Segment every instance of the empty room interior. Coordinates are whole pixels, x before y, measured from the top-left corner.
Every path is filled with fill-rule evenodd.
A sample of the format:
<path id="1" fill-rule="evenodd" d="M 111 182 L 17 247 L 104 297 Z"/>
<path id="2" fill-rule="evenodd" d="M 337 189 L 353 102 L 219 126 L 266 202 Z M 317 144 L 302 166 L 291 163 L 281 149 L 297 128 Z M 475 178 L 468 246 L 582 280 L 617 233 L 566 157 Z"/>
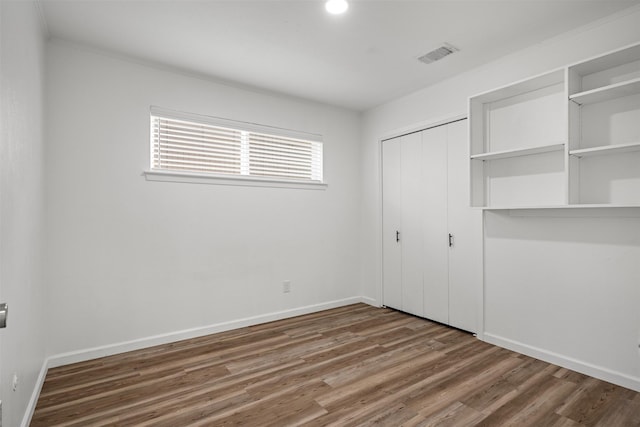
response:
<path id="1" fill-rule="evenodd" d="M 422 1 L 330 0 L 250 1 L 0 0 L 0 426 L 428 426 L 640 426 L 640 0 L 488 0 Z"/>

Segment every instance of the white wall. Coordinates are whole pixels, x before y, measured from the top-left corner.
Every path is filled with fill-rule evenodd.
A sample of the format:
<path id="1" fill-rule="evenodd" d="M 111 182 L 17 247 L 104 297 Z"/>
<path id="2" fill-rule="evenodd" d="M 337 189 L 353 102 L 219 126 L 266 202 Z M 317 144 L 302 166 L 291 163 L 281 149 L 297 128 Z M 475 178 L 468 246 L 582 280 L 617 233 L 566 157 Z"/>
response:
<path id="1" fill-rule="evenodd" d="M 486 212 L 485 218 L 485 338 L 490 342 L 533 354 L 631 388 L 640 389 L 640 311 L 638 307 L 640 292 L 640 209 L 592 210 L 581 212 L 541 211 Z"/>
<path id="2" fill-rule="evenodd" d="M 583 367 L 589 364 L 596 366 L 601 374 L 606 370 L 616 371 L 615 379 L 626 378 L 640 381 L 637 346 L 639 324 L 637 315 L 626 305 L 616 319 L 624 322 L 625 333 L 610 334 L 611 321 L 593 325 L 591 309 L 603 312 L 618 310 L 621 294 L 633 299 L 633 292 L 625 294 L 638 284 L 636 260 L 628 257 L 629 253 L 636 254 L 640 243 L 635 235 L 630 241 L 621 231 L 619 219 L 606 217 L 582 219 L 578 227 L 570 217 L 559 220 L 562 225 L 553 227 L 557 237 L 544 243 L 549 256 L 540 256 L 539 251 L 520 250 L 521 246 L 528 247 L 529 230 L 546 230 L 547 222 L 528 218 L 504 218 L 495 225 L 493 219 L 489 224 L 513 235 L 495 239 L 488 235 L 485 241 L 485 292 L 496 292 L 511 285 L 527 289 L 564 289 L 584 283 L 585 278 L 602 277 L 602 271 L 608 272 L 615 291 L 598 294 L 599 304 L 588 304 L 576 313 L 574 324 L 589 325 L 588 335 L 583 328 L 570 329 L 551 328 L 552 322 L 537 322 L 530 311 L 525 319 L 531 333 L 523 334 L 521 330 L 502 331 L 497 324 L 512 321 L 508 316 L 495 317 L 500 311 L 497 300 L 485 300 L 486 333 L 503 334 L 504 338 L 540 347 L 547 352 L 555 352 L 566 358 L 578 358 Z M 467 97 L 632 43 L 640 42 L 640 8 L 636 7 L 615 16 L 524 50 L 371 110 L 363 114 L 362 164 L 363 198 L 362 214 L 363 293 L 381 303 L 382 288 L 380 267 L 381 245 L 379 138 L 403 129 L 414 128 L 417 124 L 467 112 Z M 538 271 L 557 271 L 556 275 L 545 276 L 545 288 L 539 288 L 540 274 L 531 274 L 529 270 L 514 271 L 510 265 L 520 265 Z M 619 337 L 612 352 L 593 351 L 594 342 L 611 343 L 611 335 Z M 558 269 L 558 265 L 576 266 L 587 255 L 590 260 L 577 275 L 574 271 Z M 560 293 L 563 298 L 554 302 L 553 307 L 577 304 L 578 300 L 570 298 L 570 293 Z M 533 341 L 535 335 L 553 335 L 549 340 Z M 509 262 L 502 262 L 499 255 L 506 252 L 510 254 Z M 561 344 L 565 337 L 571 344 L 571 351 Z M 606 262 L 612 262 L 617 268 L 603 267 Z M 611 237 L 604 237 L 608 230 L 615 230 Z M 632 219 L 628 226 L 635 226 L 638 222 Z M 515 277 L 519 278 L 517 285 L 510 282 Z M 573 251 L 564 250 L 574 246 L 578 248 Z M 589 233 L 590 237 L 584 238 L 581 233 Z M 597 286 L 592 281 L 584 286 Z"/>
<path id="3" fill-rule="evenodd" d="M 0 396 L 3 406 L 2 426 L 17 426 L 23 416 L 45 357 L 45 335 L 43 330 L 44 290 L 42 271 L 43 222 L 43 97 L 43 33 L 37 9 L 33 2 L 12 2 L 0 1 L 0 267 L 0 301 L 9 303 L 8 328 L 0 330 Z M 14 372 L 19 377 L 16 392 L 12 391 L 12 379 Z"/>
<path id="4" fill-rule="evenodd" d="M 48 45 L 47 138 L 47 268 L 50 302 L 48 352 L 54 355 L 337 300 L 359 295 L 359 188 L 359 114 L 346 110 L 218 83 L 106 55 L 55 40 Z M 142 174 L 149 164 L 149 105 L 320 134 L 324 136 L 326 190 L 281 189 L 146 181 Z M 291 294 L 282 294 L 282 280 L 291 280 Z"/>

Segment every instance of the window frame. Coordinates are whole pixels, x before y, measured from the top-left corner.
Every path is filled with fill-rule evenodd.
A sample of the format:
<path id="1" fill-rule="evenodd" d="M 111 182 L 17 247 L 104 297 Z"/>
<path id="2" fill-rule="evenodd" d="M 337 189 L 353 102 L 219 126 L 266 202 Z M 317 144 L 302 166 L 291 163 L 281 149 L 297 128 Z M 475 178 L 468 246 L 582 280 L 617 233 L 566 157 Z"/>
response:
<path id="1" fill-rule="evenodd" d="M 321 135 L 281 128 L 191 113 L 182 112 L 159 107 L 151 106 L 149 113 L 149 148 L 148 169 L 143 171 L 146 180 L 151 181 L 205 184 L 285 188 L 311 189 L 318 190 L 326 189 L 328 185 L 324 179 L 324 147 L 323 140 Z M 279 137 L 300 139 L 321 144 L 321 163 L 322 181 L 302 180 L 280 177 L 266 177 L 251 175 L 219 174 L 204 172 L 198 172 L 164 169 L 156 169 L 152 168 L 154 147 L 153 140 L 153 127 L 152 116 L 158 116 L 169 119 L 182 120 L 214 126 L 229 128 L 243 132 L 251 132 L 272 135 Z"/>

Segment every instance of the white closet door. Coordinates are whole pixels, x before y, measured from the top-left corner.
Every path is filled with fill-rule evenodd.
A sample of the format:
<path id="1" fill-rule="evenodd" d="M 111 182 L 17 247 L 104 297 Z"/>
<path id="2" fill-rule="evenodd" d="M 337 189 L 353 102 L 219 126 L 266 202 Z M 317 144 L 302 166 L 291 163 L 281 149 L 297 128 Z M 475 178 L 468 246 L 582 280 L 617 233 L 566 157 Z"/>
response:
<path id="1" fill-rule="evenodd" d="M 465 120 L 453 123 L 447 126 L 448 138 L 448 207 L 449 231 L 453 236 L 453 244 L 449 249 L 449 324 L 458 328 L 473 332 L 478 332 L 478 308 L 480 301 L 482 282 L 482 211 L 469 208 L 469 196 L 470 180 L 468 163 L 467 122 Z"/>
<path id="2" fill-rule="evenodd" d="M 422 266 L 424 273 L 424 317 L 448 324 L 449 303 L 447 209 L 447 126 L 440 126 L 422 131 L 423 148 L 422 159 L 423 168 L 422 189 L 423 211 L 423 242 L 424 248 Z"/>
<path id="3" fill-rule="evenodd" d="M 401 194 L 401 137 L 382 142 L 382 171 L 383 223 L 383 305 L 402 310 L 402 256 L 401 243 L 397 241 L 396 233 L 400 233 L 402 203 Z"/>
<path id="4" fill-rule="evenodd" d="M 402 227 L 400 238 L 402 246 L 402 310 L 406 312 L 420 316 L 424 316 L 423 299 L 423 261 L 424 257 L 423 242 L 423 211 L 422 182 L 423 167 L 422 162 L 423 150 L 421 132 L 410 134 L 402 137 L 401 161 L 402 165 L 401 181 L 402 217 L 401 221 Z"/>

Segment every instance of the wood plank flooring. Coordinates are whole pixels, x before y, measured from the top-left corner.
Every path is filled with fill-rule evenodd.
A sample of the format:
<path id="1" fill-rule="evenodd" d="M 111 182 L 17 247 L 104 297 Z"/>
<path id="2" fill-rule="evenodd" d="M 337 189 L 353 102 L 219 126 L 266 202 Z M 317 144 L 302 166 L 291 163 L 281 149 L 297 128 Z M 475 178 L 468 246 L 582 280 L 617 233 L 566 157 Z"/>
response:
<path id="1" fill-rule="evenodd" d="M 371 425 L 400 426 L 607 426 L 640 426 L 640 393 L 629 390 L 479 341 L 471 335 L 439 324 L 394 311 L 358 304 L 327 311 L 70 365 L 49 370 L 32 421 L 32 426 L 283 426 L 348 426 Z"/>

